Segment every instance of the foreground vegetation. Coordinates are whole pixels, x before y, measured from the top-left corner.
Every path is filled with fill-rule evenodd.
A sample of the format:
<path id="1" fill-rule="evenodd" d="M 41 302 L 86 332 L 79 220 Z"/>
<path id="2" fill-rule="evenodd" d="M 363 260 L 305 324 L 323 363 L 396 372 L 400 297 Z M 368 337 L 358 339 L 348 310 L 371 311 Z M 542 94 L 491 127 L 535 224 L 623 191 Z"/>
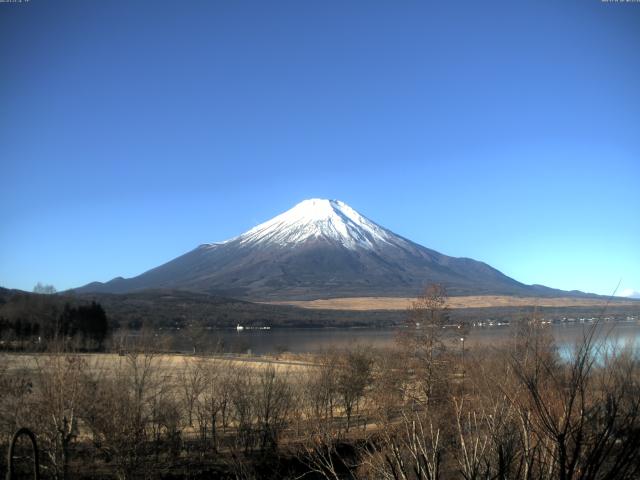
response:
<path id="1" fill-rule="evenodd" d="M 417 328 L 406 328 L 393 350 L 376 351 L 359 345 L 347 351 L 331 351 L 305 358 L 250 362 L 216 356 L 172 356 L 161 353 L 152 336 L 141 335 L 119 355 L 82 354 L 71 352 L 64 342 L 49 353 L 37 355 L 4 355 L 0 370 L 0 442 L 5 453 L 11 436 L 20 427 L 29 427 L 37 436 L 43 475 L 50 478 L 261 478 L 502 479 L 637 479 L 640 467 L 640 372 L 637 358 L 632 351 L 601 349 L 598 324 L 587 327 L 584 338 L 570 355 L 559 356 L 547 326 L 533 318 L 519 326 L 511 340 L 493 348 L 465 349 L 466 329 L 440 329 L 447 319 L 441 296 L 436 290 L 415 301 L 409 320 Z M 19 469 L 29 470 L 25 447 L 20 441 L 16 460 Z"/>

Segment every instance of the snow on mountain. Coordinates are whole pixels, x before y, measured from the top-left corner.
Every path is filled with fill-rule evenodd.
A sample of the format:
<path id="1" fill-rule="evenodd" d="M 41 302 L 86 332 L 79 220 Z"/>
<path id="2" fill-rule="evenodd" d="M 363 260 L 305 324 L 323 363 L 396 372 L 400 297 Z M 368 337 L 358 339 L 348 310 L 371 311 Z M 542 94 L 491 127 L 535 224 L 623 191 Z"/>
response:
<path id="1" fill-rule="evenodd" d="M 506 294 L 511 295 L 555 295 L 559 292 L 540 286 L 526 286 L 484 263 L 467 258 L 449 257 L 399 236 L 368 219 L 341 201 L 320 199 L 310 199 L 236 237 L 221 243 L 204 244 L 168 262 L 132 278 L 120 278 L 104 283 L 95 282 L 80 288 L 80 292 L 124 293 L 149 289 L 172 289 L 221 294 L 245 299 L 307 299 L 362 296 L 413 296 L 429 283 L 442 283 L 452 295 Z"/>
<path id="2" fill-rule="evenodd" d="M 241 235 L 224 243 L 237 242 L 244 246 L 275 245 L 282 247 L 301 244 L 310 240 L 321 239 L 334 242 L 350 249 L 362 248 L 373 250 L 386 244 L 391 245 L 400 245 L 406 243 L 403 239 L 361 215 L 348 205 L 341 201 L 315 198 L 302 201 L 289 210 L 255 227 Z"/>

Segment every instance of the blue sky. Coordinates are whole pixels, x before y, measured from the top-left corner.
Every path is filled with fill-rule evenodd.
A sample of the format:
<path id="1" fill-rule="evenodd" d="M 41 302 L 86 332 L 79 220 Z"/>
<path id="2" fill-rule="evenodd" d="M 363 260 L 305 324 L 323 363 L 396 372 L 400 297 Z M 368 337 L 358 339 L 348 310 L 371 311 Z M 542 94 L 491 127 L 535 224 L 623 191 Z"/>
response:
<path id="1" fill-rule="evenodd" d="M 621 290 L 640 288 L 640 4 L 580 0 L 457 2 L 402 1 L 278 1 L 104 2 L 32 0 L 24 3 L 0 3 L 0 286 L 31 290 L 38 280 L 64 289 L 119 276 L 134 276 L 204 243 L 228 239 L 310 197 L 338 198 L 389 229 L 442 253 L 479 259 L 524 282 L 608 294 L 622 281 Z"/>

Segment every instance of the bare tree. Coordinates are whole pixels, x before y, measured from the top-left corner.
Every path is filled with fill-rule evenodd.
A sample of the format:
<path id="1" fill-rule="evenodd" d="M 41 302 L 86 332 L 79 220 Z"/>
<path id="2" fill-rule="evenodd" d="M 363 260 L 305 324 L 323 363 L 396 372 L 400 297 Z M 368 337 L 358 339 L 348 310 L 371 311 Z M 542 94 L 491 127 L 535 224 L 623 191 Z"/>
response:
<path id="1" fill-rule="evenodd" d="M 370 399 L 373 406 L 376 419 L 380 422 L 386 423 L 391 421 L 401 412 L 405 402 L 405 398 L 409 381 L 406 365 L 402 355 L 391 349 L 379 352 L 375 357 L 372 366 L 372 381 L 370 395 Z"/>
<path id="2" fill-rule="evenodd" d="M 349 350 L 340 357 L 337 371 L 336 386 L 336 391 L 340 399 L 346 418 L 346 432 L 350 429 L 353 413 L 358 410 L 359 403 L 371 381 L 371 376 L 372 360 L 366 349 L 361 347 Z"/>
<path id="3" fill-rule="evenodd" d="M 7 357 L 3 355 L 0 361 L 0 449 L 2 449 L 0 457 L 0 471 L 2 470 L 6 456 L 3 450 L 8 449 L 10 440 L 15 432 L 20 428 L 24 426 L 28 426 L 32 424 L 31 406 L 33 405 L 33 391 L 34 389 L 32 375 L 24 369 L 8 369 Z"/>
<path id="4" fill-rule="evenodd" d="M 527 427 L 537 441 L 537 448 L 542 450 L 537 459 L 538 476 L 542 478 L 557 478 L 564 480 L 602 478 L 634 478 L 638 473 L 640 466 L 636 460 L 640 452 L 640 387 L 638 372 L 638 360 L 630 356 L 615 356 L 598 359 L 595 339 L 597 324 L 585 331 L 584 339 L 577 345 L 572 358 L 567 365 L 561 367 L 541 361 L 534 361 L 533 366 L 517 356 L 513 358 L 514 371 L 524 388 L 526 395 L 512 399 L 527 420 Z"/>
<path id="5" fill-rule="evenodd" d="M 184 368 L 181 375 L 178 376 L 178 383 L 181 395 L 182 403 L 187 414 L 188 425 L 193 427 L 193 416 L 195 404 L 205 388 L 205 372 L 203 368 L 203 360 L 185 357 L 183 359 Z"/>
<path id="6" fill-rule="evenodd" d="M 34 286 L 33 291 L 34 293 L 45 294 L 55 294 L 57 291 L 55 287 L 53 285 L 43 284 L 39 282 Z"/>
<path id="7" fill-rule="evenodd" d="M 181 330 L 181 333 L 188 342 L 192 350 L 193 355 L 200 354 L 208 342 L 207 334 L 207 330 L 204 324 L 199 321 L 191 321 L 186 327 Z"/>
<path id="8" fill-rule="evenodd" d="M 287 380 L 288 372 L 277 372 L 273 365 L 267 365 L 258 375 L 254 397 L 257 426 L 259 430 L 260 442 L 259 446 L 261 451 L 273 450 L 277 447 L 279 438 L 282 432 L 287 426 L 289 413 L 291 409 L 291 388 Z"/>
<path id="9" fill-rule="evenodd" d="M 447 300 L 446 290 L 441 285 L 431 284 L 425 290 L 412 304 L 408 311 L 406 327 L 398 337 L 398 341 L 407 356 L 408 366 L 413 370 L 419 395 L 414 396 L 415 400 L 430 403 L 437 391 L 436 389 L 443 384 L 444 378 L 443 368 L 445 364 L 443 356 L 445 350 L 444 333 L 444 328 L 448 321 Z"/>
<path id="10" fill-rule="evenodd" d="M 239 454 L 246 454 L 253 450 L 255 439 L 255 402 L 253 401 L 254 391 L 254 381 L 251 370 L 245 367 L 237 367 L 235 370 L 236 376 L 232 385 L 232 389 L 230 393 L 230 399 L 233 415 L 233 420 L 236 426 L 236 432 L 235 443 L 232 447 Z"/>
<path id="11" fill-rule="evenodd" d="M 169 384 L 161 376 L 157 357 L 152 351 L 143 352 L 131 351 L 115 365 L 92 374 L 91 382 L 94 394 L 84 407 L 83 418 L 92 435 L 94 445 L 115 463 L 118 477 L 122 479 L 130 478 L 138 473 L 149 453 L 148 443 L 153 439 L 152 428 L 154 420 L 157 420 L 157 406 L 168 392 Z"/>
<path id="12" fill-rule="evenodd" d="M 364 461 L 361 469 L 362 477 L 394 480 L 438 480 L 442 474 L 442 464 L 444 449 L 442 442 L 440 429 L 434 426 L 433 421 L 426 412 L 418 412 L 407 409 L 402 411 L 399 419 L 394 422 L 385 423 L 379 431 L 377 439 L 373 440 L 371 448 L 363 449 Z"/>
<path id="13" fill-rule="evenodd" d="M 334 407 L 337 401 L 337 381 L 338 353 L 332 350 L 330 350 L 321 354 L 318 360 L 317 366 L 308 370 L 304 382 L 305 401 L 309 404 L 310 410 L 309 414 L 317 421 L 323 419 L 328 422 L 333 419 L 334 411 Z"/>
<path id="14" fill-rule="evenodd" d="M 85 384 L 83 380 L 83 373 L 87 367 L 86 363 L 81 357 L 72 354 L 56 353 L 36 359 L 35 378 L 35 387 L 39 396 L 33 412 L 40 438 L 45 442 L 44 450 L 48 456 L 54 478 L 59 479 L 65 479 L 69 477 L 68 471 L 71 445 L 78 433 L 78 420 L 81 404 L 86 394 Z"/>
<path id="15" fill-rule="evenodd" d="M 341 452 L 341 447 L 345 445 L 342 438 L 334 432 L 330 423 L 321 421 L 312 421 L 307 424 L 307 429 L 303 443 L 297 447 L 296 453 L 300 461 L 313 473 L 322 478 L 329 480 L 333 480 L 356 479 L 356 465 L 351 465 L 350 463 Z"/>
<path id="16" fill-rule="evenodd" d="M 465 480 L 477 480 L 490 478 L 489 466 L 486 460 L 486 452 L 488 448 L 489 440 L 489 434 L 483 427 L 483 416 L 474 411 L 464 411 L 463 406 L 464 400 L 458 401 L 454 398 L 454 402 L 456 413 L 456 422 L 459 446 L 459 450 L 457 453 L 457 458 L 461 474 Z"/>

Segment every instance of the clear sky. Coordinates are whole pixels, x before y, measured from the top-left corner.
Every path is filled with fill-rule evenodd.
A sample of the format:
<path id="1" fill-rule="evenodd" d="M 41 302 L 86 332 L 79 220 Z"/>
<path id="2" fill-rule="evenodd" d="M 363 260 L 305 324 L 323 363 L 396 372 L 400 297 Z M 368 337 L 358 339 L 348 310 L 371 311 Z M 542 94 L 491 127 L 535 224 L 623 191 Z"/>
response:
<path id="1" fill-rule="evenodd" d="M 640 3 L 606 3 L 599 0 L 389 1 L 94 1 L 33 0 L 0 6 L 0 286 L 30 290 L 39 281 L 64 289 L 119 276 L 134 276 L 204 243 L 228 239 L 310 197 L 338 198 L 392 231 L 443 253 L 484 261 L 522 282 L 608 294 L 615 288 L 640 290 Z"/>

